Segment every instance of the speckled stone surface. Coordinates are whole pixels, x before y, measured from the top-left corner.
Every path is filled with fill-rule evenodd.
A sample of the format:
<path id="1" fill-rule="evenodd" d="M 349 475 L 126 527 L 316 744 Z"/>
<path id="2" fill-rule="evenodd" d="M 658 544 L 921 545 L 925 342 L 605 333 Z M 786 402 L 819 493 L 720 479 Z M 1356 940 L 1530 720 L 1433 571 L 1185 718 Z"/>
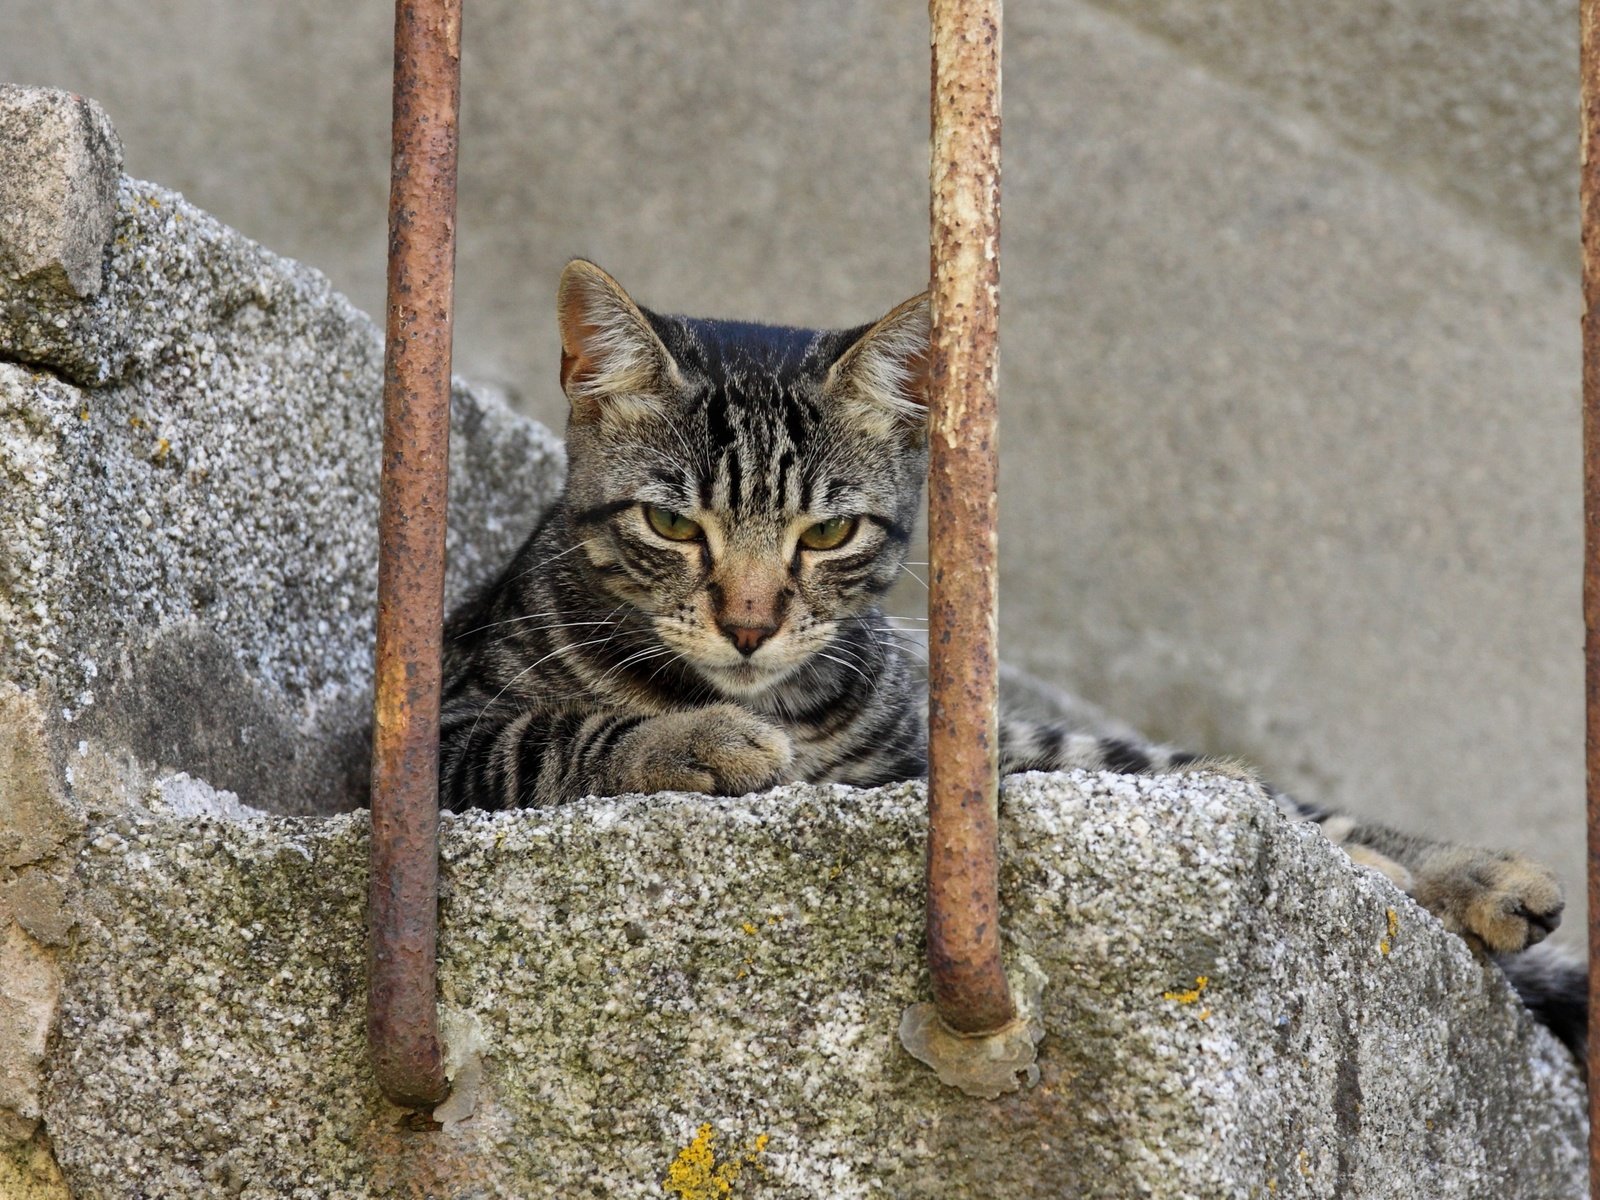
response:
<path id="1" fill-rule="evenodd" d="M 94 295 L 102 285 L 104 248 L 109 241 L 122 160 L 122 148 L 107 113 L 91 99 L 64 91 L 0 84 L 0 144 L 9 163 L 26 164 L 33 169 L 0 169 L 0 313 L 0 323 L 11 323 L 17 315 L 9 312 L 21 287 L 70 301 Z"/>
<path id="2" fill-rule="evenodd" d="M 321 820 L 251 816 L 189 779 L 160 782 L 139 807 L 94 815 L 80 860 L 80 934 L 66 957 L 61 1033 L 49 1062 L 44 1121 L 75 1197 L 760 1197 L 1485 1197 L 1548 1200 L 1582 1195 L 1585 1133 L 1581 1082 L 1565 1051 L 1524 1015 L 1500 978 L 1400 894 L 1232 779 L 1018 776 L 1004 790 L 1004 892 L 1010 953 L 1027 952 L 1047 974 L 1040 1085 L 985 1103 L 946 1089 L 898 1046 L 900 1012 L 926 994 L 921 939 L 922 788 L 790 787 L 743 799 L 666 796 L 589 801 L 563 809 L 445 819 L 440 987 L 458 1094 L 428 1122 L 383 1103 L 369 1080 L 362 1042 L 366 825 L 360 814 Z"/>
<path id="3" fill-rule="evenodd" d="M 379 332 L 315 271 L 274 255 L 159 187 L 122 179 L 101 294 L 74 304 L 31 293 L 0 308 L 0 678 L 53 694 L 66 746 L 85 738 L 130 749 L 147 762 L 198 773 L 262 806 L 288 812 L 348 806 L 361 795 L 375 609 L 382 348 Z M 489 392 L 458 386 L 453 406 L 449 600 L 499 566 L 556 493 L 565 461 L 558 441 Z M 8 160 L 0 176 L 31 165 Z"/>

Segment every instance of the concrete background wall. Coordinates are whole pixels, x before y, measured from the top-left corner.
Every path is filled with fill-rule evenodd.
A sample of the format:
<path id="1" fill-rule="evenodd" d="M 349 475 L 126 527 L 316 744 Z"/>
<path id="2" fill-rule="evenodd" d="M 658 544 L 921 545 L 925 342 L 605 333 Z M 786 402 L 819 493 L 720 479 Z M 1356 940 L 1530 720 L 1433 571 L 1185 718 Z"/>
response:
<path id="1" fill-rule="evenodd" d="M 1161 737 L 1248 756 L 1313 799 L 1546 855 L 1578 891 L 1581 789 L 1574 6 L 1566 0 L 1344 0 L 1329 4 L 1036 0 L 1007 11 L 1002 631 L 1008 657 L 1076 689 Z M 583 8 L 476 0 L 467 13 L 457 369 L 513 389 L 530 412 L 559 425 L 550 297 L 559 263 L 576 252 L 598 258 L 648 304 L 680 311 L 832 325 L 866 320 L 920 287 L 924 275 L 926 38 L 922 4 L 664 4 L 619 0 Z M 389 8 L 383 1 L 249 5 L 187 0 L 12 0 L 0 10 L 0 79 L 75 88 L 104 102 L 125 142 L 129 172 L 165 183 L 275 249 L 320 266 L 365 309 L 382 306 Z"/>

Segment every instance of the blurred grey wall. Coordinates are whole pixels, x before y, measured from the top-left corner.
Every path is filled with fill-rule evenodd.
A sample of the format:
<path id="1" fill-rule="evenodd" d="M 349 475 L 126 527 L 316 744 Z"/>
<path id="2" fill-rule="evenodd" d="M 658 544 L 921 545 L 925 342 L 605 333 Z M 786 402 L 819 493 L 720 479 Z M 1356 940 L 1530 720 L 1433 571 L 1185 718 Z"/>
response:
<path id="1" fill-rule="evenodd" d="M 1575 6 L 1566 0 L 1014 0 L 1006 15 L 1002 625 L 1006 654 L 1164 738 L 1251 758 L 1303 794 L 1408 825 L 1522 848 L 1555 860 L 1576 897 L 1581 878 L 1581 678 Z M 823 325 L 863 322 L 922 287 L 925 273 L 926 15 L 921 3 L 470 2 L 466 16 L 457 371 L 510 387 L 529 411 L 560 426 L 550 294 L 561 261 L 580 253 L 606 264 L 644 303 L 670 310 Z M 75 88 L 102 101 L 120 127 L 130 173 L 171 185 L 272 248 L 320 266 L 364 308 L 380 311 L 383 272 L 390 8 L 380 1 L 10 0 L 0 10 L 0 79 Z"/>

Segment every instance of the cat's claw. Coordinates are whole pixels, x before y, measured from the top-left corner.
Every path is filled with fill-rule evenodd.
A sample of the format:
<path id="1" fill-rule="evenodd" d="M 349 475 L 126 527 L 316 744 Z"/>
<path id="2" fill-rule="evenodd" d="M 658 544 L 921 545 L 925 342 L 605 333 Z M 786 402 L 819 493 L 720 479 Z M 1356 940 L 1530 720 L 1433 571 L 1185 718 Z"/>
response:
<path id="1" fill-rule="evenodd" d="M 740 795 L 777 784 L 794 757 L 788 734 L 735 704 L 718 704 L 649 718 L 629 733 L 622 755 L 621 785 L 628 792 L 688 791 L 710 794 Z"/>

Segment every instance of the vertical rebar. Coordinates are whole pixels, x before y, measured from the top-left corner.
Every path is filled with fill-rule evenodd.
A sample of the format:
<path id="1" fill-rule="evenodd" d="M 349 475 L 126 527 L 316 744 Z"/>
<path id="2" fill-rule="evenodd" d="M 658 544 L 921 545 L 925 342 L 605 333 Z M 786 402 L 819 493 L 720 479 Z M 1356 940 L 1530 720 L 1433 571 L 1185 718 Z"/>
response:
<path id="1" fill-rule="evenodd" d="M 1015 1010 L 1002 963 L 997 874 L 997 436 L 1001 6 L 999 0 L 929 0 L 932 40 L 931 266 L 932 288 L 929 521 L 930 594 L 929 831 L 927 858 L 927 942 L 935 1005 L 942 1022 L 960 1034 L 991 1033 L 1014 1019 Z"/>
<path id="2" fill-rule="evenodd" d="M 368 1040 L 377 1080 L 389 1099 L 406 1106 L 434 1105 L 447 1095 L 436 1004 L 438 729 L 447 489 L 461 0 L 396 0 L 383 441 L 371 811 L 372 825 L 369 912 Z"/>
<path id="3" fill-rule="evenodd" d="M 1580 177 L 1583 314 L 1582 414 L 1584 457 L 1584 515 L 1585 519 L 1583 595 L 1586 668 L 1586 749 L 1587 875 L 1590 1014 L 1600 1010 L 1600 159 L 1596 155 L 1600 148 L 1600 0 L 1580 0 L 1580 70 L 1581 84 Z M 1590 1195 L 1600 1200 L 1600 1037 L 1590 1036 L 1587 1047 L 1590 1115 Z"/>

